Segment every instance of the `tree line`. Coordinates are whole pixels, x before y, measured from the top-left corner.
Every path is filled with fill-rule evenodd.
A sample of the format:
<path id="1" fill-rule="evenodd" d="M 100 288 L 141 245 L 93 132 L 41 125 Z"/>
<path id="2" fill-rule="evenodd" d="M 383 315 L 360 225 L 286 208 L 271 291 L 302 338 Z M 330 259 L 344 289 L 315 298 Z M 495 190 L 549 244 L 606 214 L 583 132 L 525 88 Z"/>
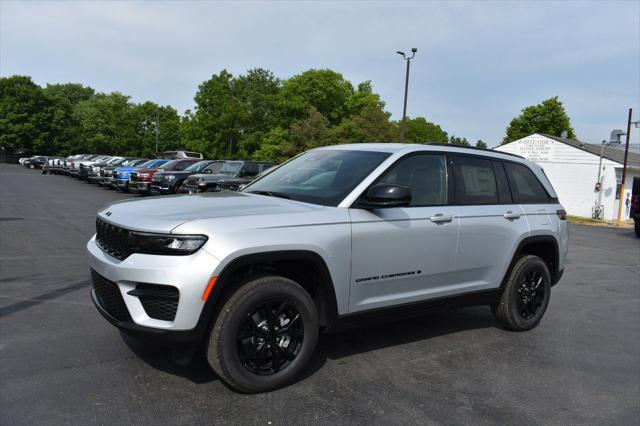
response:
<path id="1" fill-rule="evenodd" d="M 200 84 L 194 97 L 195 108 L 180 115 L 172 106 L 162 106 L 152 102 L 136 103 L 120 92 L 100 93 L 89 87 L 74 83 L 37 85 L 27 76 L 0 77 L 0 148 L 5 152 L 20 152 L 50 155 L 65 155 L 73 153 L 98 153 L 148 157 L 159 151 L 182 148 L 203 153 L 208 158 L 233 158 L 281 161 L 308 149 L 332 144 L 398 141 L 400 121 L 392 121 L 383 101 L 374 91 L 370 80 L 354 85 L 339 73 L 328 69 L 311 69 L 285 80 L 278 78 L 270 71 L 258 67 L 236 77 L 224 70 Z M 574 138 L 570 122 L 559 99 L 551 98 L 539 105 L 525 108 L 509 125 L 503 143 L 525 136 L 535 131 L 559 135 L 565 130 Z M 440 142 L 461 145 L 471 145 L 467 138 L 450 135 L 438 125 L 422 117 L 408 118 L 405 141 L 411 143 Z M 474 145 L 487 148 L 486 142 L 478 141 Z"/>

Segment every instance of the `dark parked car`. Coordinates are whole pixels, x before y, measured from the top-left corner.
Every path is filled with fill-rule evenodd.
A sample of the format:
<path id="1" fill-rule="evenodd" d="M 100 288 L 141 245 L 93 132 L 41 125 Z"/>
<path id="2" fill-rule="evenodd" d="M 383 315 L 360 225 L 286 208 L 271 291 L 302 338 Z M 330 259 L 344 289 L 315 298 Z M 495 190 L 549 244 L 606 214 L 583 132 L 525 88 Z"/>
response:
<path id="1" fill-rule="evenodd" d="M 275 163 L 248 161 L 227 161 L 223 165 L 218 174 L 198 174 L 189 177 L 182 189 L 180 193 L 187 193 L 212 192 L 224 190 L 238 190 L 244 185 L 252 181 L 257 176 L 270 168 L 275 166 Z"/>
<path id="2" fill-rule="evenodd" d="M 142 168 L 130 174 L 129 191 L 143 195 L 149 195 L 151 182 L 155 174 L 159 172 L 181 171 L 201 160 L 195 159 L 181 159 L 177 160 L 170 160 L 156 168 Z"/>
<path id="3" fill-rule="evenodd" d="M 161 195 L 181 193 L 181 189 L 188 177 L 197 174 L 218 174 L 225 162 L 220 160 L 203 160 L 193 164 L 181 171 L 176 170 L 170 171 L 160 170 L 154 175 L 151 182 L 150 191 L 152 195 Z"/>
<path id="4" fill-rule="evenodd" d="M 42 156 L 36 156 L 27 159 L 23 161 L 22 165 L 27 168 L 34 169 L 41 169 L 46 160 L 46 157 Z"/>

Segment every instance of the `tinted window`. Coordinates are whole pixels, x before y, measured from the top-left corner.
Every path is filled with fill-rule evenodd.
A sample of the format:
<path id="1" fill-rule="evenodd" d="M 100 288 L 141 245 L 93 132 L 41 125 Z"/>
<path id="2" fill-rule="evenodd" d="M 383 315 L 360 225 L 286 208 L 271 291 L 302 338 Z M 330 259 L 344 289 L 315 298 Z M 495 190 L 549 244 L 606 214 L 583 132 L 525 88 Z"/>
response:
<path id="1" fill-rule="evenodd" d="M 443 155 L 412 155 L 401 160 L 391 167 L 385 174 L 379 183 L 388 183 L 405 186 L 410 188 L 412 197 L 410 206 L 443 205 L 447 203 L 447 178 L 446 157 Z"/>
<path id="2" fill-rule="evenodd" d="M 463 205 L 492 204 L 498 203 L 498 198 L 497 185 L 491 161 L 483 159 L 468 157 L 457 157 L 454 162 L 455 188 L 456 203 Z"/>
<path id="3" fill-rule="evenodd" d="M 221 169 L 224 164 L 224 162 L 214 162 L 207 166 L 204 171 L 207 173 L 211 174 L 215 174 L 219 173 Z"/>
<path id="4" fill-rule="evenodd" d="M 493 161 L 494 172 L 496 177 L 498 190 L 499 202 L 501 203 L 510 204 L 513 202 L 508 182 L 504 168 L 502 162 L 498 161 Z"/>
<path id="5" fill-rule="evenodd" d="M 185 169 L 189 167 L 191 165 L 195 163 L 187 161 L 183 161 L 181 162 L 180 162 L 175 165 L 175 169 L 176 171 L 180 171 Z"/>
<path id="6" fill-rule="evenodd" d="M 509 163 L 504 163 L 515 203 L 543 203 L 549 201 L 549 197 L 544 188 L 529 168 L 521 164 Z"/>
<path id="7" fill-rule="evenodd" d="M 255 163 L 246 163 L 242 169 L 240 173 L 241 178 L 242 177 L 250 177 L 258 175 L 259 171 L 259 165 Z"/>

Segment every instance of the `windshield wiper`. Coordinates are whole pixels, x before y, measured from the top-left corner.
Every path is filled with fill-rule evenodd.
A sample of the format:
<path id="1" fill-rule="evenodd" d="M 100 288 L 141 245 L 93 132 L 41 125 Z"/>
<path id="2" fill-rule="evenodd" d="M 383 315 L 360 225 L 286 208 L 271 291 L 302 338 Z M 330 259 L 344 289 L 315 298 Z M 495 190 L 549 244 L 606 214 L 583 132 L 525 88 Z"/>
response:
<path id="1" fill-rule="evenodd" d="M 249 193 L 261 195 L 270 196 L 287 199 L 291 199 L 292 198 L 288 195 L 283 193 L 271 191 L 246 191 Z"/>

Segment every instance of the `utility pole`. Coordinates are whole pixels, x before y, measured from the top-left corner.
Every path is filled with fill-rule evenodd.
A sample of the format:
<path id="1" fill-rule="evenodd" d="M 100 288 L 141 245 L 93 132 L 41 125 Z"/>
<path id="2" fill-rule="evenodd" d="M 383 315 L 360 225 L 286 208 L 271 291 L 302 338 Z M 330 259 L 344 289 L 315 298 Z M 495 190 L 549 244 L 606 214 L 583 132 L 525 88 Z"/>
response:
<path id="1" fill-rule="evenodd" d="M 625 187 L 626 173 L 628 154 L 630 140 L 630 136 L 632 119 L 632 108 L 629 108 L 628 117 L 628 122 L 626 136 L 625 154 L 624 157 L 623 168 L 621 182 L 619 194 L 619 207 L 617 219 L 617 226 L 621 226 L 621 221 L 622 213 L 624 205 L 624 191 Z"/>
<path id="2" fill-rule="evenodd" d="M 414 58 L 417 48 L 411 48 L 412 56 L 410 57 L 406 57 L 404 52 L 398 50 L 396 53 L 401 55 L 406 62 L 406 74 L 405 85 L 404 98 L 403 115 L 401 124 L 400 129 L 400 143 L 404 143 L 405 136 L 406 130 L 406 113 L 407 107 L 408 89 L 410 66 L 410 61 Z"/>

